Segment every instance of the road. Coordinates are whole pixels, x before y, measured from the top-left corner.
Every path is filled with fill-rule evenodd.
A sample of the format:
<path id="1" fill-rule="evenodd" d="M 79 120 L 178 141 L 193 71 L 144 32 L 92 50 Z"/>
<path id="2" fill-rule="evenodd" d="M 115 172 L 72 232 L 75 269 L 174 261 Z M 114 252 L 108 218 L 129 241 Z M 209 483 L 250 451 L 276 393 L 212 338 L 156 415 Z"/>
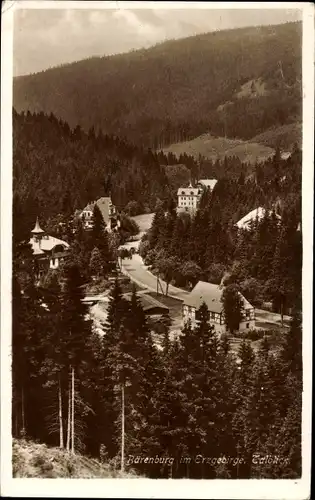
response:
<path id="1" fill-rule="evenodd" d="M 157 290 L 157 278 L 148 270 L 139 254 L 134 254 L 131 259 L 124 259 L 122 262 L 122 272 L 127 275 L 137 284 L 142 287 L 146 287 L 148 290 L 156 292 Z M 258 329 L 271 329 L 276 326 L 276 327 L 281 328 L 281 318 L 280 314 L 274 313 L 259 309 L 255 309 L 256 321 L 256 325 Z M 137 236 L 137 240 L 128 243 L 123 246 L 138 248 L 142 235 L 150 228 L 154 214 L 145 214 L 133 217 L 133 219 L 139 224 L 140 232 Z M 176 299 L 183 301 L 189 292 L 170 285 L 169 286 L 168 295 Z M 284 316 L 284 328 L 289 328 L 290 316 Z M 166 289 L 166 282 L 159 280 L 164 293 Z M 161 288 L 159 288 L 159 292 L 161 292 Z"/>
<path id="2" fill-rule="evenodd" d="M 157 292 L 157 279 L 147 268 L 144 263 L 142 259 L 139 254 L 134 254 L 131 259 L 124 259 L 122 262 L 122 271 L 131 278 L 131 280 L 140 286 L 144 286 L 151 291 Z M 181 300 L 182 300 L 190 293 L 186 291 L 173 286 L 169 284 L 168 296 Z M 166 289 L 166 284 L 163 280 L 159 280 L 164 293 L 165 293 Z M 161 292 L 161 288 L 159 288 L 159 292 Z"/>

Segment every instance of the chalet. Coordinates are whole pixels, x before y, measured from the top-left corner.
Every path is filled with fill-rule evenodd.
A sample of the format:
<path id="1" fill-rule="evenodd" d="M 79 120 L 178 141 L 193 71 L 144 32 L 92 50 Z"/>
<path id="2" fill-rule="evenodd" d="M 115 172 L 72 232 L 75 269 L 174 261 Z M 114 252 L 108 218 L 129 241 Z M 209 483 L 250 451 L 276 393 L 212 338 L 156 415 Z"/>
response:
<path id="1" fill-rule="evenodd" d="M 35 264 L 36 273 L 39 277 L 49 269 L 57 269 L 61 263 L 67 258 L 68 254 L 69 244 L 62 240 L 49 235 L 40 227 L 38 217 L 37 217 L 35 226 L 31 233 L 32 235 L 29 241 L 33 252 L 33 256 Z"/>
<path id="2" fill-rule="evenodd" d="M 266 213 L 266 209 L 262 207 L 258 207 L 247 214 L 241 219 L 236 223 L 237 228 L 240 229 L 245 230 L 249 230 L 254 222 L 258 221 L 260 221 L 265 217 Z M 276 217 L 278 221 L 281 221 L 281 216 L 277 214 L 275 214 L 275 218 Z M 273 213 L 270 209 L 269 216 Z"/>
<path id="3" fill-rule="evenodd" d="M 95 201 L 88 204 L 79 214 L 76 212 L 79 217 L 84 221 L 84 227 L 87 229 L 92 229 L 93 225 L 93 216 L 94 206 L 97 205 L 103 217 L 104 223 L 107 231 L 110 232 L 116 228 L 119 227 L 120 223 L 117 212 L 116 208 L 113 204 L 110 196 L 108 197 L 102 197 Z"/>
<path id="4" fill-rule="evenodd" d="M 224 287 L 219 285 L 213 284 L 207 282 L 199 281 L 189 295 L 184 299 L 182 312 L 183 318 L 183 322 L 186 323 L 190 320 L 193 327 L 198 320 L 198 310 L 203 302 L 207 305 L 209 312 L 209 323 L 214 326 L 216 332 L 222 334 L 226 332 L 226 328 L 224 316 L 223 305 L 221 300 Z M 239 326 L 240 331 L 252 329 L 255 327 L 255 311 L 253 306 L 240 294 L 243 303 L 242 320 Z"/>

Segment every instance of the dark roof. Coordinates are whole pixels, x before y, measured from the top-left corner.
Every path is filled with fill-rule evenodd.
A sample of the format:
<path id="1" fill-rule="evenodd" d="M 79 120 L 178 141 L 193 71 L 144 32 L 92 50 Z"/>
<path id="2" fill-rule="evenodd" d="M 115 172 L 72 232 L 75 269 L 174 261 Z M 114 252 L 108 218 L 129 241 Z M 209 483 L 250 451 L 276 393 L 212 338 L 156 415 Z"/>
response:
<path id="1" fill-rule="evenodd" d="M 138 294 L 138 297 L 142 306 L 143 310 L 147 313 L 154 309 L 158 309 L 162 312 L 167 313 L 169 312 L 169 308 L 154 298 L 149 295 L 140 293 L 142 294 Z M 130 301 L 131 298 L 131 293 L 127 293 L 123 296 Z"/>

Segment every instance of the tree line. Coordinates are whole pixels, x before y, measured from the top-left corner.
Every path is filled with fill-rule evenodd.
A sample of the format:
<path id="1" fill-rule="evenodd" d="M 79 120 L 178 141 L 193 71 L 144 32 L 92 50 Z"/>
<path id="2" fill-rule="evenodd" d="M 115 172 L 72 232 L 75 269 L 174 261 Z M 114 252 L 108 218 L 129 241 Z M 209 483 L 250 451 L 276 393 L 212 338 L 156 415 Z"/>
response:
<path id="1" fill-rule="evenodd" d="M 79 219 L 73 224 L 64 220 L 60 227 L 63 235 L 70 243 L 70 257 L 59 270 L 48 274 L 39 287 L 34 275 L 33 260 L 29 246 L 15 238 L 13 244 L 12 408 L 12 432 L 14 437 L 28 438 L 63 448 L 70 453 L 80 452 L 100 459 L 122 470 L 134 469 L 138 474 L 154 478 L 280 478 L 298 478 L 301 473 L 301 405 L 302 383 L 301 324 L 298 303 L 295 308 L 290 329 L 278 350 L 272 352 L 267 336 L 261 341 L 257 353 L 245 339 L 235 354 L 226 336 L 219 338 L 208 322 L 208 312 L 204 303 L 198 312 L 199 322 L 196 328 L 186 325 L 175 340 L 170 331 L 170 321 L 166 321 L 157 341 L 152 335 L 144 312 L 134 288 L 130 301 L 125 297 L 117 279 L 111 289 L 106 321 L 102 324 L 102 334 L 92 322 L 84 299 L 84 284 L 93 276 L 108 277 L 117 258 L 114 242 L 104 229 L 102 216 L 96 206 L 94 210 L 92 232 L 85 231 Z M 167 215 L 158 209 L 148 240 L 159 242 L 163 230 L 164 248 L 169 249 L 167 237 L 180 221 L 170 199 Z M 267 455 L 275 456 L 276 462 L 260 461 Z M 185 234 L 177 230 L 173 233 L 184 237 L 178 248 L 184 243 Z M 206 208 L 208 203 L 206 194 L 201 204 Z M 164 216 L 163 224 L 157 224 L 157 218 Z M 231 184 L 224 182 L 222 192 Z M 195 252 L 202 241 L 196 240 Z"/>
<path id="2" fill-rule="evenodd" d="M 16 273 L 13 282 L 13 365 L 12 433 L 14 437 L 23 437 L 63 448 L 70 453 L 80 452 L 100 459 L 122 470 L 134 469 L 138 474 L 153 478 L 298 478 L 301 474 L 301 403 L 302 385 L 301 324 L 299 314 L 294 314 L 290 329 L 278 351 L 271 353 L 266 337 L 262 341 L 256 354 L 245 339 L 240 345 L 237 355 L 232 351 L 227 336 L 218 338 L 208 321 L 207 307 L 203 304 L 199 311 L 200 324 L 193 330 L 188 323 L 177 340 L 172 339 L 167 328 L 161 335 L 160 348 L 153 342 L 144 313 L 134 288 L 130 301 L 124 297 L 118 281 L 114 283 L 110 293 L 107 318 L 103 325 L 103 336 L 95 331 L 82 298 L 82 278 L 77 264 L 69 263 L 58 276 L 57 272 L 44 288 L 35 287 L 30 273 L 28 285 L 22 290 Z M 274 457 L 275 462 L 259 460 L 267 455 Z"/>
<path id="3" fill-rule="evenodd" d="M 265 301 L 271 301 L 275 310 L 282 313 L 289 312 L 298 300 L 301 308 L 302 233 L 301 228 L 301 153 L 297 148 L 288 160 L 281 160 L 279 149 L 274 157 L 263 164 L 257 165 L 254 174 L 247 178 L 242 174 L 237 178 L 220 178 L 213 191 L 205 191 L 201 198 L 199 207 L 194 217 L 187 213 L 177 214 L 176 201 L 171 199 L 167 208 L 163 205 L 156 211 L 151 228 L 142 240 L 139 250 L 146 263 L 168 283 L 173 282 L 176 286 L 191 287 L 200 279 L 215 283 L 236 284 L 247 299 L 259 307 Z M 265 215 L 260 219 L 253 220 L 248 229 L 237 229 L 236 222 L 249 212 L 259 207 L 265 207 Z"/>

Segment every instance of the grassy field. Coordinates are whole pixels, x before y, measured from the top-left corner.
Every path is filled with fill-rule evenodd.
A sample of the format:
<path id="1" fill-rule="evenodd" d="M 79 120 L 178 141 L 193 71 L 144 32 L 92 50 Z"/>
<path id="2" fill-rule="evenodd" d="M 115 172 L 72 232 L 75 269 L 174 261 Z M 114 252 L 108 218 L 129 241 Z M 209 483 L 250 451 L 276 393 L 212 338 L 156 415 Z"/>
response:
<path id="1" fill-rule="evenodd" d="M 143 214 L 132 217 L 133 220 L 138 224 L 140 231 L 140 233 L 147 231 L 151 226 L 153 217 L 154 215 L 153 213 L 149 213 L 147 214 Z"/>
<path id="2" fill-rule="evenodd" d="M 215 137 L 210 134 L 204 134 L 191 140 L 173 144 L 163 150 L 166 153 L 171 152 L 178 156 L 186 152 L 196 158 L 201 154 L 201 155 L 214 161 L 217 159 L 222 159 L 226 156 L 236 156 L 243 162 L 247 162 L 253 164 L 257 161 L 261 161 L 268 158 L 274 154 L 274 149 L 266 145 L 255 142 L 257 141 L 252 142 L 235 139 L 230 139 L 222 137 Z"/>

